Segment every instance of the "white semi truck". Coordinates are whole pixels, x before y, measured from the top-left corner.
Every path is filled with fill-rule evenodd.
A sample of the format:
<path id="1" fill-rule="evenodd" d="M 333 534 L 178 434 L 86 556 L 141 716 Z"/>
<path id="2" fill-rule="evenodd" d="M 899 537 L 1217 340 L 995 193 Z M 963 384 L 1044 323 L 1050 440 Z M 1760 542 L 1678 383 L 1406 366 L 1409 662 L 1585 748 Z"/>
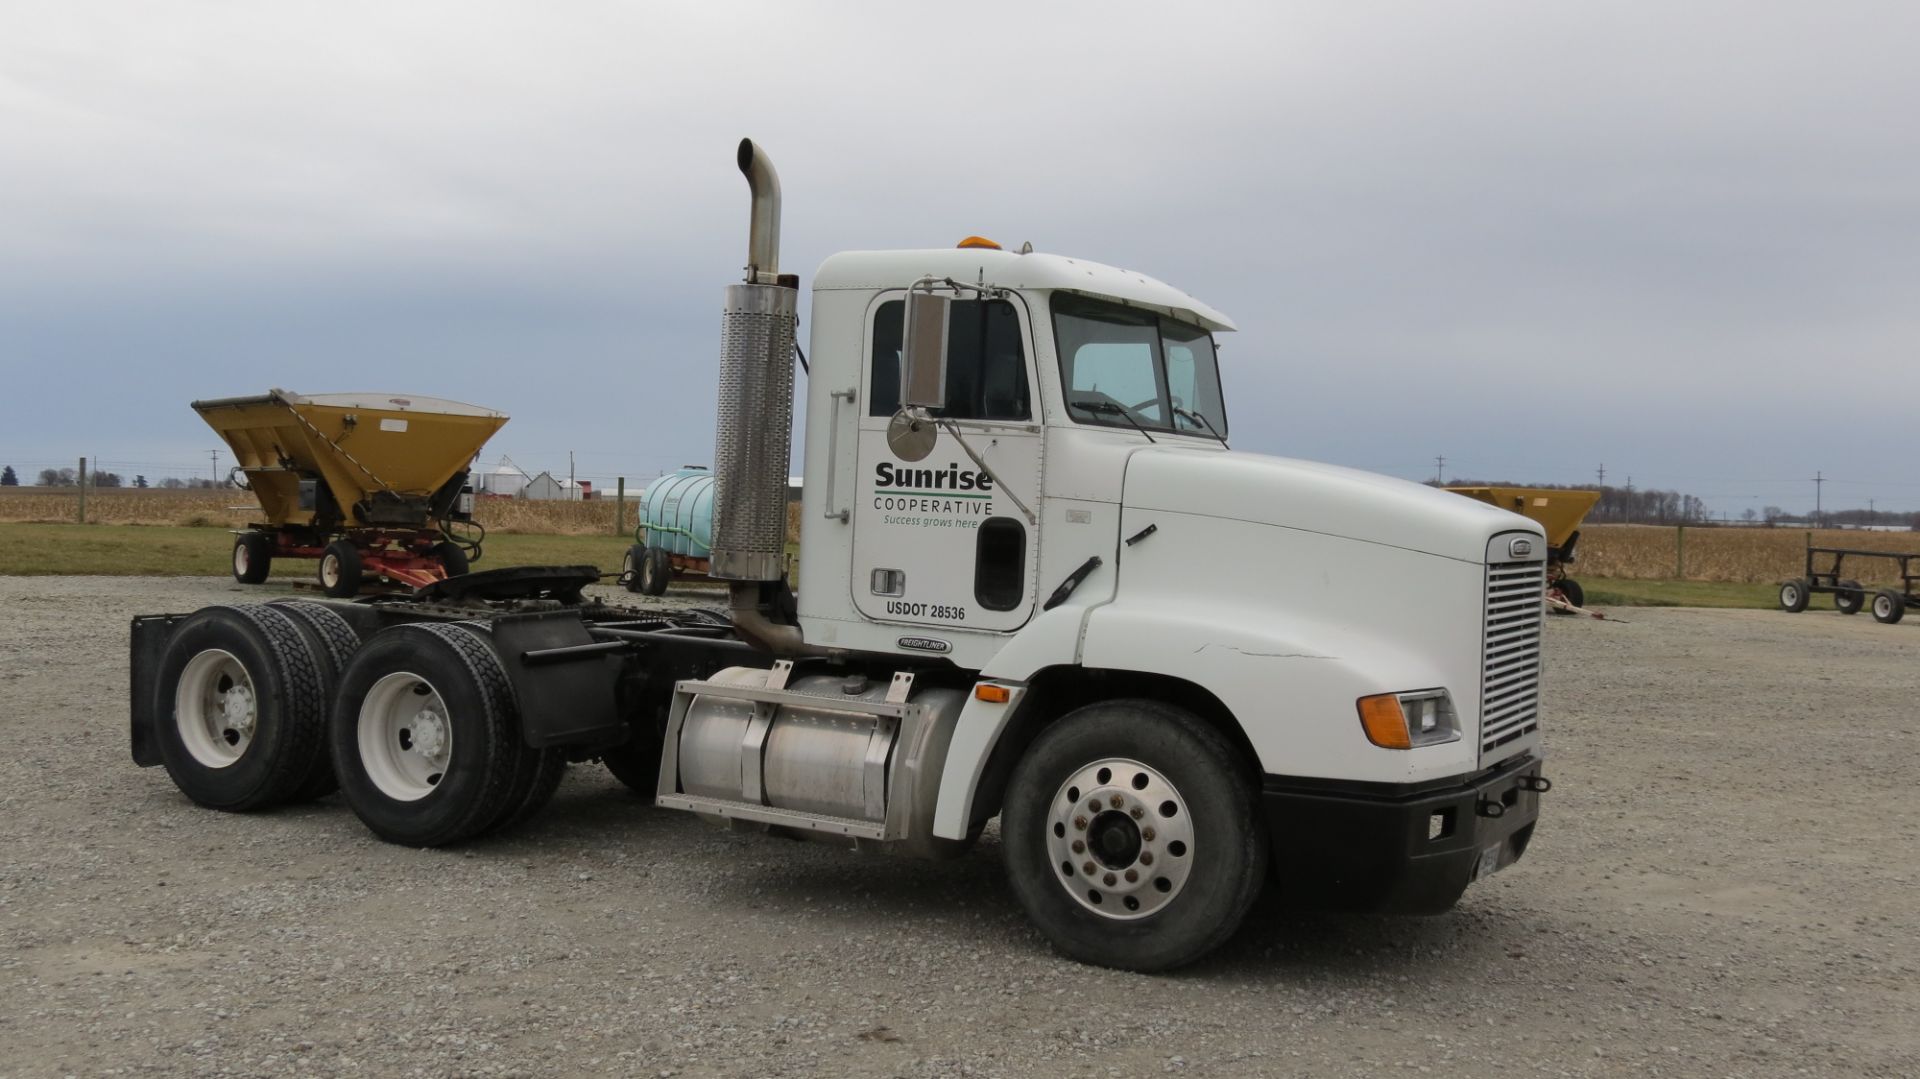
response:
<path id="1" fill-rule="evenodd" d="M 1185 292 L 1131 271 L 969 239 L 955 249 L 845 253 L 829 258 L 814 277 L 798 589 L 788 583 L 786 498 L 799 282 L 779 270 L 779 181 L 762 151 L 743 140 L 737 160 L 753 191 L 747 280 L 725 290 L 711 574 L 731 582 L 727 609 L 635 609 L 582 598 L 595 567 L 510 568 L 455 577 L 402 597 L 224 606 L 133 621 L 132 746 L 138 764 L 163 764 L 188 797 L 216 809 L 247 810 L 333 790 L 382 838 L 417 847 L 459 843 L 522 822 L 550 797 L 567 762 L 597 759 L 660 805 L 738 828 L 929 858 L 963 851 L 996 816 L 1009 883 L 1037 925 L 1060 951 L 1089 963 L 1153 971 L 1192 961 L 1232 936 L 1263 885 L 1300 904 L 1435 913 L 1527 849 L 1544 779 L 1537 711 L 1546 541 L 1533 521 L 1446 492 L 1358 471 L 1233 451 L 1213 339 L 1234 324 Z"/>

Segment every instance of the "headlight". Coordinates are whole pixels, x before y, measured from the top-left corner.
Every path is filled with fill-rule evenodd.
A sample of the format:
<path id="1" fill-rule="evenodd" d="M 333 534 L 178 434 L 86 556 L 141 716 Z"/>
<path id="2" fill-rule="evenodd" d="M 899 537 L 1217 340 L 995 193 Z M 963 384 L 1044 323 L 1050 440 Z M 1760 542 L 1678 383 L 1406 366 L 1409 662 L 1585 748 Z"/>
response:
<path id="1" fill-rule="evenodd" d="M 1443 688 L 1426 690 L 1384 694 L 1360 698 L 1357 703 L 1360 720 L 1368 739 L 1377 746 L 1392 749 L 1408 749 L 1451 742 L 1460 738 L 1457 716 L 1449 695 Z"/>

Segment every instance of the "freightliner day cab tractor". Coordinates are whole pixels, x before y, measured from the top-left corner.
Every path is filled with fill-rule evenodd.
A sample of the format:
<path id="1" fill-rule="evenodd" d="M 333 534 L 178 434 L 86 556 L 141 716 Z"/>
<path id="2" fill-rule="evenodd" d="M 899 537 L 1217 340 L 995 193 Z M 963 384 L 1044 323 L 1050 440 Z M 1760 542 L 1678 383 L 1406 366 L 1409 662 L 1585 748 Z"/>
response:
<path id="1" fill-rule="evenodd" d="M 338 790 L 379 837 L 415 847 L 460 843 L 522 822 L 550 797 L 567 762 L 597 759 L 660 806 L 736 828 L 927 858 L 957 854 L 997 816 L 1006 871 L 1018 900 L 1058 950 L 1089 963 L 1153 971 L 1192 961 L 1232 936 L 1265 884 L 1306 905 L 1434 913 L 1525 852 L 1544 790 L 1537 705 L 1546 542 L 1528 519 L 1442 491 L 1358 471 L 1231 451 L 1213 338 L 1234 325 L 1215 309 L 1153 278 L 1075 259 L 989 247 L 836 254 L 814 276 L 798 589 L 788 584 L 786 504 L 799 282 L 779 271 L 779 181 L 761 149 L 743 140 L 737 158 L 753 194 L 747 279 L 725 290 L 711 574 L 731 583 L 727 609 L 631 609 L 581 597 L 594 567 L 514 568 L 456 576 L 403 597 L 234 605 L 133 620 L 132 750 L 138 764 L 161 764 L 195 802 L 240 811 Z"/>

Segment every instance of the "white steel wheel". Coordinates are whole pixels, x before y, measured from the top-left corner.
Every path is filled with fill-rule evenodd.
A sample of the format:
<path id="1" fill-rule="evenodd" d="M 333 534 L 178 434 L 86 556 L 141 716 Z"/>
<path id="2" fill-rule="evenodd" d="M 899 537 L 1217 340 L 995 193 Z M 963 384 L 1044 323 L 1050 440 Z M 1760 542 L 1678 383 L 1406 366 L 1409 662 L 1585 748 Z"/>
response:
<path id="1" fill-rule="evenodd" d="M 259 721 L 259 703 L 254 683 L 245 666 L 232 654 L 224 650 L 210 649 L 193 656 L 183 669 L 175 691 L 174 712 L 176 726 L 181 742 L 195 761 L 209 768 L 225 768 L 240 760 L 251 743 Z"/>
<path id="2" fill-rule="evenodd" d="M 251 563 L 251 554 L 249 546 L 244 543 L 236 543 L 233 549 L 233 572 L 236 579 L 243 579 L 248 575 Z"/>
<path id="3" fill-rule="evenodd" d="M 1186 803 L 1172 783 L 1156 769 L 1132 759 L 1114 758 L 1093 762 L 1073 773 L 1057 790 L 1047 822 L 1047 847 L 1059 871 L 1058 881 L 1080 906 L 1101 917 L 1124 921 L 1147 917 L 1171 902 L 1186 885 L 1193 863 L 1194 831 Z"/>
<path id="4" fill-rule="evenodd" d="M 432 793 L 446 776 L 452 748 L 452 727 L 445 702 L 437 690 L 423 678 L 403 670 L 380 678 L 363 698 L 357 725 L 357 747 L 367 777 L 382 794 L 397 801 L 417 801 Z"/>
<path id="5" fill-rule="evenodd" d="M 321 584 L 329 593 L 338 588 L 342 574 L 341 560 L 336 553 L 330 551 L 322 555 L 318 570 L 318 577 Z"/>

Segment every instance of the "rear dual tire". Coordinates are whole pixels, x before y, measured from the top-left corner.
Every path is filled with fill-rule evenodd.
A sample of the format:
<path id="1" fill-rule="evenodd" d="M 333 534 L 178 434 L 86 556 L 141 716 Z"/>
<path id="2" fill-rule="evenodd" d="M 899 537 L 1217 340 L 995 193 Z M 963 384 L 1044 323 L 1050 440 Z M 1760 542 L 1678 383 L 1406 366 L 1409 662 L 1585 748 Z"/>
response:
<path id="1" fill-rule="evenodd" d="M 177 787 L 197 804 L 228 811 L 251 811 L 310 796 L 324 762 L 326 680 L 321 663 L 294 617 L 269 605 L 210 606 L 186 618 L 173 632 L 162 655 L 153 707 L 162 762 Z"/>
<path id="2" fill-rule="evenodd" d="M 341 678 L 362 642 L 350 623 L 329 606 L 306 600 L 275 600 L 267 606 L 289 616 L 305 638 L 320 675 L 322 702 L 330 702 L 335 698 Z M 289 800 L 302 801 L 322 797 L 338 789 L 329 754 L 323 744 L 316 754 L 308 777 L 295 791 Z"/>
<path id="3" fill-rule="evenodd" d="M 483 630 L 464 624 L 417 623 L 393 627 L 376 634 L 358 652 L 342 678 L 329 723 L 329 748 L 344 798 L 365 825 L 384 840 L 409 846 L 432 847 L 460 843 L 520 823 L 544 805 L 557 787 L 566 762 L 560 749 L 532 749 L 523 742 L 511 685 Z"/>

